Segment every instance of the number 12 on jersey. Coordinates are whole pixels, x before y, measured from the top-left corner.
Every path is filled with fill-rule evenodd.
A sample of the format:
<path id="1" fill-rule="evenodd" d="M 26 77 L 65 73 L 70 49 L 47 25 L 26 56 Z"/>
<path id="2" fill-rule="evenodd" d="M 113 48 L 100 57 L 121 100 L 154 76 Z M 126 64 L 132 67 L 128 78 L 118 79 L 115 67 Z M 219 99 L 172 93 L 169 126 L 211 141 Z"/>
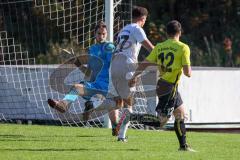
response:
<path id="1" fill-rule="evenodd" d="M 158 55 L 158 59 L 161 61 L 161 65 L 160 66 L 162 71 L 165 72 L 172 72 L 171 64 L 172 65 L 174 61 L 174 54 L 171 52 L 166 53 L 166 54 L 163 52 L 162 52 Z"/>

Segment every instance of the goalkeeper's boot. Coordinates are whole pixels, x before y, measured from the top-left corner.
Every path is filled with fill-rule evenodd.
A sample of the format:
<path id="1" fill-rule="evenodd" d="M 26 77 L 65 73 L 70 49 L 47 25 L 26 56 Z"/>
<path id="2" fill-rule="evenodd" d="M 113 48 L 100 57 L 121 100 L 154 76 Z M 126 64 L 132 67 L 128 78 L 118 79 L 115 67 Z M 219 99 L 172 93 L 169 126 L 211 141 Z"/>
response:
<path id="1" fill-rule="evenodd" d="M 117 141 L 122 142 L 127 142 L 127 138 L 118 138 Z"/>
<path id="2" fill-rule="evenodd" d="M 65 100 L 61 100 L 57 101 L 59 100 L 48 99 L 48 102 L 49 106 L 55 109 L 61 113 L 65 113 L 69 108 L 70 104 L 66 101 Z"/>
<path id="3" fill-rule="evenodd" d="M 193 152 L 197 152 L 197 151 L 193 149 L 187 144 L 185 144 L 185 145 L 180 147 L 178 150 L 181 151 L 186 151 Z"/>
<path id="4" fill-rule="evenodd" d="M 91 101 L 86 101 L 85 103 L 85 107 L 83 115 L 83 120 L 85 121 L 89 120 L 90 115 L 92 110 L 94 109 L 93 102 Z"/>

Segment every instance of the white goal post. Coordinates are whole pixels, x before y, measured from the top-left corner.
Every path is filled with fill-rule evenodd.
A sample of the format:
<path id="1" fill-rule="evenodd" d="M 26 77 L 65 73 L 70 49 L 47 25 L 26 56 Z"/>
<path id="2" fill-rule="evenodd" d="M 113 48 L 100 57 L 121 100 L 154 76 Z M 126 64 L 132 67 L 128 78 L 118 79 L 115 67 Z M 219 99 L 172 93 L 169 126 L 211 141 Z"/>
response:
<path id="1" fill-rule="evenodd" d="M 114 41 L 114 37 L 122 27 L 131 21 L 131 9 L 132 5 L 131 0 L 59 0 L 8 0 L 6 1 L 0 1 L 0 97 L 0 110 L 1 120 L 7 120 L 11 121 L 18 120 L 55 121 L 59 122 L 63 125 L 92 126 L 103 126 L 104 114 L 97 114 L 87 123 L 83 123 L 78 116 L 84 109 L 84 99 L 80 98 L 74 103 L 66 114 L 61 114 L 50 108 L 47 104 L 47 99 L 50 97 L 56 99 L 62 99 L 64 94 L 54 89 L 59 87 L 57 83 L 54 87 L 49 84 L 49 79 L 52 74 L 60 64 L 75 55 L 65 53 L 68 51 L 74 52 L 76 56 L 80 54 L 82 50 L 87 50 L 90 45 L 94 43 L 94 27 L 101 20 L 106 21 L 108 28 L 108 41 Z M 59 80 L 64 79 L 64 83 L 68 85 L 80 82 L 83 78 L 81 71 L 76 68 L 66 77 L 59 73 Z M 135 108 L 135 112 L 146 112 L 147 103 L 145 97 L 140 96 L 137 104 Z M 139 124 L 132 124 L 133 127 Z M 140 87 L 140 90 L 144 89 Z"/>
<path id="2" fill-rule="evenodd" d="M 113 38 L 114 34 L 114 27 L 113 29 L 114 21 L 114 5 L 113 0 L 105 0 L 105 22 L 107 26 L 108 30 L 108 35 L 107 40 L 111 42 L 115 41 L 114 40 Z"/>
<path id="3" fill-rule="evenodd" d="M 114 38 L 113 40 L 114 33 L 113 32 L 114 16 L 113 13 L 114 15 L 114 5 L 113 0 L 105 0 L 105 22 L 107 26 L 108 30 L 108 35 L 107 40 L 111 42 L 113 42 Z M 105 114 L 104 119 L 104 127 L 109 128 L 111 128 L 111 122 L 109 118 L 108 114 Z"/>

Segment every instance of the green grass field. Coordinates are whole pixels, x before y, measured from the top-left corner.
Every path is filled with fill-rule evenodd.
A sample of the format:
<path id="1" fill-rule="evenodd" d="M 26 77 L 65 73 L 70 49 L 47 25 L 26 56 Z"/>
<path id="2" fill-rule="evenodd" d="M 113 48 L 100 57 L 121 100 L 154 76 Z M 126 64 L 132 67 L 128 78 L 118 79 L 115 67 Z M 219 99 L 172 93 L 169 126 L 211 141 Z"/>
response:
<path id="1" fill-rule="evenodd" d="M 240 134 L 201 133 L 192 132 L 188 132 L 188 140 L 192 147 L 198 151 L 197 153 L 187 152 L 179 152 L 177 140 L 174 131 L 154 131 L 132 130 L 128 130 L 128 143 L 117 142 L 115 137 L 111 137 L 111 129 L 89 128 L 69 127 L 49 126 L 0 124 L 0 160 L 6 160 L 10 159 L 17 160 L 37 160 L 41 159 L 58 160 L 74 160 L 78 159 L 85 160 L 146 160 L 153 160 L 157 159 L 166 160 L 240 160 Z"/>

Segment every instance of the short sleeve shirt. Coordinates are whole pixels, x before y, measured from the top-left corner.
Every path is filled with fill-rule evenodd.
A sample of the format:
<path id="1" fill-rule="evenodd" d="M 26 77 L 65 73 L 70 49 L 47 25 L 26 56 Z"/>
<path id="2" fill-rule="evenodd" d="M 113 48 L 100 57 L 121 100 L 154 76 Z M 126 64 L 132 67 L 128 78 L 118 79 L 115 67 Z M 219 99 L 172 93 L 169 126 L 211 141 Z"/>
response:
<path id="1" fill-rule="evenodd" d="M 158 65 L 158 68 L 160 73 L 160 77 L 168 82 L 173 83 L 178 83 L 179 80 L 182 73 L 182 69 L 184 65 L 190 65 L 190 51 L 189 46 L 179 41 L 173 40 L 174 39 L 169 39 L 161 43 L 158 43 L 146 59 L 150 62 Z"/>

